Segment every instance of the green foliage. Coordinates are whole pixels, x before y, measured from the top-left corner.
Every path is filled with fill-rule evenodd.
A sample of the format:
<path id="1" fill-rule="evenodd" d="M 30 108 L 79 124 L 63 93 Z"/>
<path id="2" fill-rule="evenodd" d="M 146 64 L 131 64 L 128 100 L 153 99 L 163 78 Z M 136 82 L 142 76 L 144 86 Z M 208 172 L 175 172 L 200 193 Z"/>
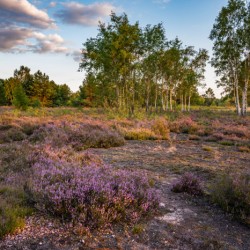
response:
<path id="1" fill-rule="evenodd" d="M 70 103 L 69 102 L 71 95 L 71 91 L 69 87 L 65 84 L 61 85 L 57 85 L 55 88 L 55 93 L 53 99 L 53 105 L 56 106 L 66 106 Z"/>
<path id="2" fill-rule="evenodd" d="M 123 132 L 125 139 L 130 140 L 156 140 L 158 139 L 157 136 L 152 130 L 144 128 L 137 128 L 133 129 L 125 129 Z"/>
<path id="3" fill-rule="evenodd" d="M 212 88 L 208 88 L 203 96 L 205 100 L 204 104 L 207 106 L 211 106 L 215 100 L 216 99 L 215 96 L 214 92 Z"/>
<path id="4" fill-rule="evenodd" d="M 5 92 L 4 81 L 5 80 L 0 79 L 0 106 L 6 105 L 8 104 Z"/>
<path id="5" fill-rule="evenodd" d="M 22 85 L 19 84 L 14 90 L 13 95 L 13 100 L 12 104 L 17 108 L 21 110 L 27 110 L 29 102 L 29 100 L 26 94 L 25 93 L 23 88 Z"/>
<path id="6" fill-rule="evenodd" d="M 161 139 L 168 140 L 170 136 L 170 132 L 169 125 L 167 120 L 163 118 L 160 118 L 156 119 L 153 123 L 151 128 L 153 132 L 157 135 L 161 137 Z"/>
<path id="7" fill-rule="evenodd" d="M 115 107 L 119 110 L 127 113 L 130 117 L 134 117 L 136 112 L 136 108 L 141 107 L 145 108 L 147 112 L 160 108 L 162 110 L 173 109 L 173 105 L 177 101 L 172 99 L 178 94 L 184 95 L 190 100 L 204 76 L 204 70 L 208 56 L 207 50 L 202 49 L 196 52 L 193 47 L 184 47 L 179 39 L 167 42 L 164 29 L 162 23 L 153 26 L 148 25 L 144 28 L 140 27 L 138 21 L 134 24 L 130 23 L 126 14 L 119 16 L 112 12 L 110 23 L 106 24 L 100 23 L 97 37 L 88 39 L 84 46 L 83 59 L 79 69 L 84 69 L 87 73 L 83 84 L 80 88 L 80 95 L 83 105 L 91 107 L 101 106 L 104 107 Z"/>
<path id="8" fill-rule="evenodd" d="M 132 233 L 136 235 L 142 233 L 144 229 L 144 226 L 140 224 L 135 224 L 137 225 L 134 225 L 132 229 Z"/>
<path id="9" fill-rule="evenodd" d="M 26 198 L 24 192 L 13 189 L 9 187 L 0 187 L 0 239 L 4 237 L 6 234 L 13 233 L 18 229 L 24 228 L 25 224 L 25 216 L 29 215 L 32 213 L 32 209 L 25 205 Z"/>
<path id="10" fill-rule="evenodd" d="M 31 74 L 29 68 L 22 65 L 18 71 L 17 68 L 14 72 L 14 76 L 4 81 L 4 85 L 0 80 L 0 105 L 13 104 L 20 109 L 27 109 L 28 104 L 23 104 L 27 102 L 24 97 L 24 94 L 30 99 L 29 106 L 36 108 L 40 108 L 42 106 L 66 106 L 70 104 L 74 106 L 78 106 L 77 100 L 73 97 L 71 101 L 72 94 L 70 89 L 67 84 L 59 85 L 49 79 L 49 76 L 39 70 L 35 74 Z M 19 92 L 17 98 L 15 98 L 15 91 L 17 88 Z M 20 90 L 22 87 L 22 91 Z"/>
<path id="11" fill-rule="evenodd" d="M 214 41 L 214 45 L 213 48 L 214 52 L 212 61 L 212 65 L 216 68 L 217 75 L 221 77 L 217 85 L 224 87 L 225 92 L 229 93 L 234 93 L 235 99 L 235 103 L 238 115 L 246 115 L 247 105 L 247 92 L 250 76 L 250 41 L 249 37 L 250 23 L 250 4 L 248 1 L 240 0 L 229 0 L 227 6 L 222 8 L 216 20 L 210 35 L 210 39 Z M 240 94 L 242 97 L 242 107 L 240 101 Z"/>
<path id="12" fill-rule="evenodd" d="M 38 98 L 34 98 L 34 99 L 30 101 L 30 106 L 34 108 L 41 108 L 42 106 L 42 105 L 39 99 Z"/>

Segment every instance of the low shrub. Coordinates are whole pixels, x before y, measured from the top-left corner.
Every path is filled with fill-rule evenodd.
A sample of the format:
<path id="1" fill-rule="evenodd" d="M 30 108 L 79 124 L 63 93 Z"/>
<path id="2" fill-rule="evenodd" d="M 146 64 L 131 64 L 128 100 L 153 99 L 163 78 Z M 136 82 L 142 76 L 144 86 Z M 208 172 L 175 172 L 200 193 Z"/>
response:
<path id="1" fill-rule="evenodd" d="M 199 141 L 201 138 L 197 135 L 189 135 L 188 139 L 190 140 Z"/>
<path id="2" fill-rule="evenodd" d="M 238 149 L 240 152 L 250 153 L 250 147 L 244 146 L 239 146 Z"/>
<path id="3" fill-rule="evenodd" d="M 204 145 L 203 147 L 202 145 L 202 148 L 204 151 L 211 152 L 214 150 L 212 147 Z"/>
<path id="4" fill-rule="evenodd" d="M 150 129 L 144 128 L 134 128 L 132 129 L 127 129 L 123 130 L 124 138 L 127 140 L 157 140 L 158 138 L 156 134 L 152 131 Z"/>
<path id="5" fill-rule="evenodd" d="M 217 131 L 214 133 L 218 133 L 222 135 L 223 139 L 228 140 L 235 140 L 250 139 L 250 133 L 248 124 L 238 124 L 235 122 L 230 121 L 230 124 L 228 121 L 225 125 L 225 122 L 221 122 L 218 120 L 217 120 L 212 123 L 212 127 L 214 131 Z"/>
<path id="6" fill-rule="evenodd" d="M 0 143 L 6 143 L 16 141 L 21 141 L 25 139 L 27 137 L 19 127 L 10 127 L 12 128 L 0 131 Z"/>
<path id="7" fill-rule="evenodd" d="M 99 123 L 92 123 L 87 122 L 83 123 L 63 123 L 59 124 L 51 123 L 46 124 L 36 129 L 30 138 L 31 141 L 36 142 L 44 142 L 53 146 L 54 147 L 62 147 L 67 144 L 73 146 L 76 150 L 80 150 L 88 148 L 106 148 L 124 145 L 124 138 L 116 131 L 106 126 Z"/>
<path id="8" fill-rule="evenodd" d="M 154 120 L 152 126 L 151 125 L 151 130 L 162 139 L 164 140 L 168 140 L 170 136 L 170 132 L 169 125 L 166 119 L 162 118 L 157 118 L 159 119 Z"/>
<path id="9" fill-rule="evenodd" d="M 137 222 L 142 216 L 146 216 L 157 209 L 159 201 L 157 190 L 149 186 L 149 180 L 140 173 L 124 170 L 116 170 L 109 166 L 105 165 L 99 166 L 95 163 L 89 163 L 84 166 L 63 160 L 65 159 L 51 159 L 41 155 L 33 166 L 33 177 L 29 186 L 29 189 L 36 203 L 37 208 L 48 212 L 65 220 L 69 220 L 83 225 L 90 228 L 96 228 L 108 225 L 114 222 Z"/>
<path id="10" fill-rule="evenodd" d="M 124 139 L 121 134 L 107 126 L 103 125 L 99 123 L 95 123 L 91 122 L 93 123 L 84 123 L 72 125 L 70 126 L 66 126 L 66 130 L 69 135 L 69 140 L 73 147 L 81 149 L 82 148 L 106 148 L 119 146 L 124 145 Z"/>
<path id="11" fill-rule="evenodd" d="M 234 146 L 235 144 L 235 142 L 231 141 L 221 141 L 218 143 L 224 146 Z"/>
<path id="12" fill-rule="evenodd" d="M 250 174 L 239 174 L 233 173 L 235 174 L 225 174 L 216 178 L 214 182 L 210 187 L 210 192 L 212 201 L 216 203 L 222 207 L 226 212 L 230 212 L 236 217 L 240 219 L 250 225 Z"/>
<path id="13" fill-rule="evenodd" d="M 13 189 L 9 187 L 0 187 L 0 239 L 4 237 L 6 234 L 10 234 L 15 232 L 15 231 L 24 227 L 25 223 L 25 216 L 30 215 L 32 211 L 32 209 L 25 205 L 25 195 L 22 191 Z"/>
<path id="14" fill-rule="evenodd" d="M 178 193 L 184 192 L 195 196 L 199 196 L 203 194 L 204 193 L 202 184 L 200 179 L 195 175 L 191 173 L 184 173 L 186 174 L 182 175 L 180 179 L 173 183 L 171 191 Z"/>
<path id="15" fill-rule="evenodd" d="M 171 132 L 182 133 L 186 133 L 190 134 L 195 133 L 198 129 L 198 124 L 194 121 L 193 121 L 191 117 L 183 117 L 175 121 L 170 124 L 170 130 Z"/>
<path id="16" fill-rule="evenodd" d="M 25 142 L 23 142 L 16 144 L 17 143 L 12 143 L 0 145 L 0 180 L 10 174 L 17 173 L 24 173 L 28 171 L 30 167 L 29 158 L 30 153 L 33 149 L 29 144 Z M 17 178 L 16 182 L 21 182 L 21 180 Z"/>

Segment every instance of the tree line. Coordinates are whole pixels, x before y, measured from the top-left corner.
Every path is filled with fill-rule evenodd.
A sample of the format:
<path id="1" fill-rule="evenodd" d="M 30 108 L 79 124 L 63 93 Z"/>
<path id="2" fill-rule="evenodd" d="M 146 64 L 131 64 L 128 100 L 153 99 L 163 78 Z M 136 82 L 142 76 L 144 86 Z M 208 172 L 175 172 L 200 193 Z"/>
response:
<path id="1" fill-rule="evenodd" d="M 91 97 L 86 95 L 86 84 L 85 80 L 76 93 L 72 92 L 67 84 L 59 85 L 52 80 L 50 80 L 48 75 L 39 70 L 33 74 L 31 74 L 30 69 L 25 66 L 20 66 L 20 68 L 15 70 L 12 77 L 5 79 L 0 79 L 0 106 L 14 105 L 17 108 L 24 110 L 30 106 L 35 108 L 46 107 L 58 107 L 63 106 L 86 107 L 106 107 L 104 102 L 101 102 L 98 96 L 92 96 L 93 100 L 88 98 Z M 193 93 L 192 104 L 197 105 L 203 105 L 208 106 L 221 104 L 220 100 L 216 99 L 212 89 L 208 88 L 204 95 L 200 95 L 197 91 Z"/>
<path id="2" fill-rule="evenodd" d="M 29 106 L 38 107 L 49 107 L 64 106 L 69 105 L 72 97 L 72 92 L 67 84 L 59 85 L 54 82 L 54 81 L 49 79 L 49 76 L 39 70 L 33 74 L 31 74 L 30 69 L 24 66 L 19 67 L 21 68 L 15 70 L 13 75 L 14 76 L 4 80 L 0 78 L 0 105 L 13 105 L 21 109 L 25 109 Z"/>

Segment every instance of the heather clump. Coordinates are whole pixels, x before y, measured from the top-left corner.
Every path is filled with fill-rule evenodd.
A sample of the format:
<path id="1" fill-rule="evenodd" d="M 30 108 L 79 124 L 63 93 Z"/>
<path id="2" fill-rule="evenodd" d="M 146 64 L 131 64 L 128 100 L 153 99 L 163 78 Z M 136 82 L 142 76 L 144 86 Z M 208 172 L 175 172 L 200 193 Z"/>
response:
<path id="1" fill-rule="evenodd" d="M 195 175 L 192 173 L 184 173 L 186 174 L 182 175 L 180 179 L 173 183 L 172 187 L 172 191 L 177 193 L 181 193 L 184 192 L 195 196 L 199 196 L 203 194 L 204 193 L 202 184 L 200 178 Z"/>
<path id="2" fill-rule="evenodd" d="M 9 173 L 23 173 L 27 170 L 28 170 L 30 166 L 29 161 L 29 157 L 30 153 L 33 149 L 31 145 L 30 146 L 26 141 L 19 143 L 14 143 L 4 144 L 0 145 L 0 181 L 2 179 L 1 178 L 5 178 L 5 175 Z M 16 180 L 19 181 L 21 180 Z"/>
<path id="3" fill-rule="evenodd" d="M 88 148 L 107 148 L 111 147 L 120 146 L 124 144 L 124 140 L 122 136 L 116 131 L 107 126 L 97 123 L 86 121 L 82 123 L 64 122 L 56 124 L 52 122 L 44 125 L 35 130 L 30 138 L 31 141 L 36 142 L 44 142 L 53 146 L 54 147 L 62 147 L 65 145 L 70 145 L 77 150 L 80 150 Z"/>
<path id="4" fill-rule="evenodd" d="M 24 140 L 27 136 L 26 135 L 21 129 L 22 128 L 11 126 L 10 127 L 6 126 L 4 130 L 4 126 L 2 126 L 2 129 L 0 131 L 0 143 L 7 143 L 15 141 L 20 141 Z"/>
<path id="5" fill-rule="evenodd" d="M 239 124 L 231 122 L 232 123 L 228 122 L 225 125 L 225 122 L 220 122 L 219 120 L 215 120 L 211 125 L 214 131 L 214 135 L 220 134 L 220 139 L 227 140 L 237 141 L 242 140 L 249 140 L 250 138 L 250 133 L 248 124 Z"/>
<path id="6" fill-rule="evenodd" d="M 49 144 L 53 146 L 54 147 L 61 147 L 68 143 L 68 135 L 64 129 L 58 124 L 56 124 L 52 122 L 45 124 L 43 124 L 36 129 L 35 129 L 33 133 L 29 138 L 30 141 L 32 142 Z"/>
<path id="7" fill-rule="evenodd" d="M 124 145 L 124 138 L 118 132 L 103 124 L 95 122 L 89 123 L 91 122 L 86 122 L 84 123 L 71 124 L 68 126 L 66 126 L 66 130 L 69 135 L 69 140 L 72 145 L 77 149 L 86 148 L 106 148 L 119 146 Z"/>
<path id="8" fill-rule="evenodd" d="M 233 174 L 225 174 L 221 176 L 218 176 L 210 188 L 211 197 L 212 201 L 216 203 L 222 207 L 226 211 L 232 213 L 236 217 L 240 219 L 246 223 L 250 225 L 250 173 L 240 174 L 235 173 Z"/>
<path id="9" fill-rule="evenodd" d="M 89 162 L 85 164 L 74 163 L 63 159 L 50 158 L 41 154 L 33 165 L 33 176 L 29 185 L 29 189 L 36 204 L 37 208 L 48 212 L 56 216 L 60 216 L 62 219 L 72 221 L 91 228 L 96 228 L 109 225 L 114 222 L 137 222 L 140 218 L 149 214 L 155 211 L 158 205 L 158 195 L 156 190 L 150 186 L 149 180 L 140 173 L 126 170 L 116 170 L 110 166 L 104 164 L 100 166 L 95 162 Z"/>
<path id="10" fill-rule="evenodd" d="M 170 129 L 172 132 L 181 133 L 186 133 L 190 134 L 195 133 L 198 129 L 199 128 L 197 123 L 194 121 L 193 121 L 191 117 L 183 117 L 181 118 L 180 118 L 170 124 Z"/>

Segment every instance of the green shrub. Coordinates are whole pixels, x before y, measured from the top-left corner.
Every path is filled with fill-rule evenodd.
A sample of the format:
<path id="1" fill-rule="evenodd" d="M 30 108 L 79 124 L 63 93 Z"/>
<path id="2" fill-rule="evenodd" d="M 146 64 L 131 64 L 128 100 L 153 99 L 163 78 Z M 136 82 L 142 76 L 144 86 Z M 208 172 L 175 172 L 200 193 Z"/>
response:
<path id="1" fill-rule="evenodd" d="M 232 146 L 236 144 L 232 141 L 222 141 L 218 143 L 224 146 Z"/>
<path id="2" fill-rule="evenodd" d="M 23 191 L 16 190 L 9 187 L 0 187 L 0 239 L 4 237 L 6 234 L 10 234 L 15 232 L 15 231 L 24 227 L 25 225 L 25 216 L 30 215 L 32 211 L 32 209 L 25 205 L 25 195 Z"/>
<path id="3" fill-rule="evenodd" d="M 25 93 L 24 89 L 23 89 L 22 85 L 19 84 L 14 90 L 13 95 L 13 100 L 12 104 L 17 108 L 21 110 L 27 110 L 29 102 L 29 100 Z"/>
<path id="4" fill-rule="evenodd" d="M 210 188 L 211 196 L 212 201 L 216 203 L 222 207 L 226 211 L 232 213 L 235 217 L 239 218 L 243 221 L 250 225 L 250 174 L 235 174 L 235 173 L 231 175 L 229 173 L 228 175 L 224 174 L 224 175 L 218 177 Z"/>

